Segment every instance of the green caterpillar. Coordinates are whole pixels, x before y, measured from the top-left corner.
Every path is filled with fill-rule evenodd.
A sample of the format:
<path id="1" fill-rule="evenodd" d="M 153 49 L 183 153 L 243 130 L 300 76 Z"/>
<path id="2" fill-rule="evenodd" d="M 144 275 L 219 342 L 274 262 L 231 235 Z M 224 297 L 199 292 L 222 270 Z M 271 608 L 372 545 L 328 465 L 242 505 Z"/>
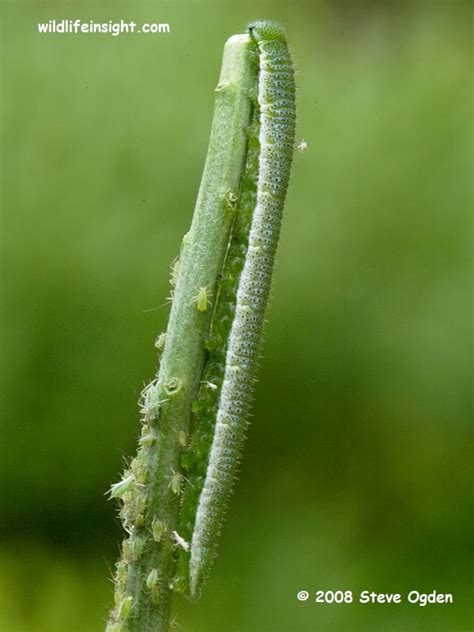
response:
<path id="1" fill-rule="evenodd" d="M 245 435 L 245 429 L 250 408 L 260 342 L 284 203 L 294 148 L 295 114 L 295 90 L 293 69 L 283 29 L 274 23 L 256 22 L 249 26 L 250 36 L 255 43 L 258 62 L 258 83 L 253 126 L 249 135 L 249 148 L 242 186 L 243 190 L 227 258 L 211 336 L 210 356 L 205 372 L 204 387 L 212 380 L 219 390 L 202 394 L 195 407 L 199 425 L 200 417 L 208 418 L 191 448 L 206 452 L 210 426 L 214 430 L 204 482 L 198 472 L 194 479 L 194 498 L 197 487 L 200 492 L 192 534 L 189 564 L 189 589 L 192 597 L 197 597 L 215 556 L 216 542 L 223 518 L 225 507 L 232 485 Z M 182 509 L 185 519 L 187 506 L 186 497 Z"/>

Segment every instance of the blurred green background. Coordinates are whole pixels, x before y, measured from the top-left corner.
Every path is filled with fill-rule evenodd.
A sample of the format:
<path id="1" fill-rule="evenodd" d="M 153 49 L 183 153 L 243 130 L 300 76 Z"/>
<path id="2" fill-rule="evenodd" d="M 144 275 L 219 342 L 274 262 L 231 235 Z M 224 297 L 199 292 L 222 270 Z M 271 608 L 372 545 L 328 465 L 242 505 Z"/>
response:
<path id="1" fill-rule="evenodd" d="M 168 294 L 168 268 L 189 225 L 205 155 L 224 40 L 257 16 L 282 20 L 288 31 L 298 74 L 298 137 L 309 143 L 306 153 L 296 153 L 273 289 L 260 378 L 245 456 L 221 542 L 220 555 L 202 600 L 194 606 L 177 597 L 175 614 L 183 632 L 472 631 L 471 483 L 469 450 L 472 376 L 471 353 L 471 249 L 472 89 L 471 10 L 468 2 L 194 2 L 168 3 L 1 2 L 2 226 L 2 335 L 0 461 L 0 631 L 5 632 L 93 632 L 102 630 L 112 596 L 111 573 L 121 536 L 115 508 L 103 495 L 135 449 L 138 427 L 137 396 L 156 369 L 155 336 L 166 327 L 168 307 L 157 309 Z M 391 592 L 452 592 L 454 605 L 320 605 L 295 599 L 301 589 Z M 170 35 L 74 36 L 37 34 L 37 21 L 66 18 L 170 23 Z"/>

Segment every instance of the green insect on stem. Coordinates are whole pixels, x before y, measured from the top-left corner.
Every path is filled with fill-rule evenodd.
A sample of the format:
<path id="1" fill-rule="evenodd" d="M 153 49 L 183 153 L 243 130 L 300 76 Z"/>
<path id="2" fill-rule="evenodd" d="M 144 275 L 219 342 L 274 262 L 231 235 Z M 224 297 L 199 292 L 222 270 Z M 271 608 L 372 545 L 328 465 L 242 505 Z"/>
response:
<path id="1" fill-rule="evenodd" d="M 193 299 L 196 304 L 197 310 L 200 312 L 206 312 L 208 308 L 209 300 L 209 291 L 207 287 L 199 287 L 197 295 Z"/>

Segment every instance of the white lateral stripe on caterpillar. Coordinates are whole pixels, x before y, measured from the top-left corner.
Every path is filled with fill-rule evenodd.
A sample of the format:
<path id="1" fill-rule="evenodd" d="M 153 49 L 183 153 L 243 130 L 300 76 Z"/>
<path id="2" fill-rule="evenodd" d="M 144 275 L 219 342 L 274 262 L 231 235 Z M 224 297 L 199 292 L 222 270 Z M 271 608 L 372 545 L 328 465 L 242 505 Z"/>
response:
<path id="1" fill-rule="evenodd" d="M 258 101 L 260 112 L 260 127 L 259 136 L 260 148 L 256 206 L 253 214 L 245 263 L 239 280 L 235 314 L 228 342 L 223 382 L 220 394 L 214 437 L 210 452 L 205 482 L 199 500 L 191 545 L 190 570 L 190 591 L 193 596 L 197 596 L 213 558 L 215 543 L 222 521 L 226 503 L 231 489 L 245 433 L 245 428 L 250 407 L 264 316 L 271 280 L 275 252 L 279 237 L 281 218 L 289 176 L 294 145 L 295 110 L 294 99 L 294 75 L 283 29 L 274 23 L 256 22 L 248 27 L 256 44 L 259 58 Z"/>

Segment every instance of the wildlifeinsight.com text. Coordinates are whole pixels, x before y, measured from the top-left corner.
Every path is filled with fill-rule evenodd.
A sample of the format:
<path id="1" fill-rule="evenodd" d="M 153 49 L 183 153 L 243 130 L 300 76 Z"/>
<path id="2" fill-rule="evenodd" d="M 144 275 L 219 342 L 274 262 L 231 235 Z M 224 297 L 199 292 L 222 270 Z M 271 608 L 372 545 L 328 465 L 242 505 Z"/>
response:
<path id="1" fill-rule="evenodd" d="M 38 32 L 42 34 L 106 34 L 116 36 L 123 34 L 133 34 L 137 33 L 150 34 L 165 34 L 170 33 L 170 25 L 167 23 L 144 23 L 140 25 L 133 21 L 124 21 L 126 20 L 114 21 L 110 20 L 105 22 L 85 21 L 78 19 L 52 19 L 46 22 L 37 23 Z"/>

